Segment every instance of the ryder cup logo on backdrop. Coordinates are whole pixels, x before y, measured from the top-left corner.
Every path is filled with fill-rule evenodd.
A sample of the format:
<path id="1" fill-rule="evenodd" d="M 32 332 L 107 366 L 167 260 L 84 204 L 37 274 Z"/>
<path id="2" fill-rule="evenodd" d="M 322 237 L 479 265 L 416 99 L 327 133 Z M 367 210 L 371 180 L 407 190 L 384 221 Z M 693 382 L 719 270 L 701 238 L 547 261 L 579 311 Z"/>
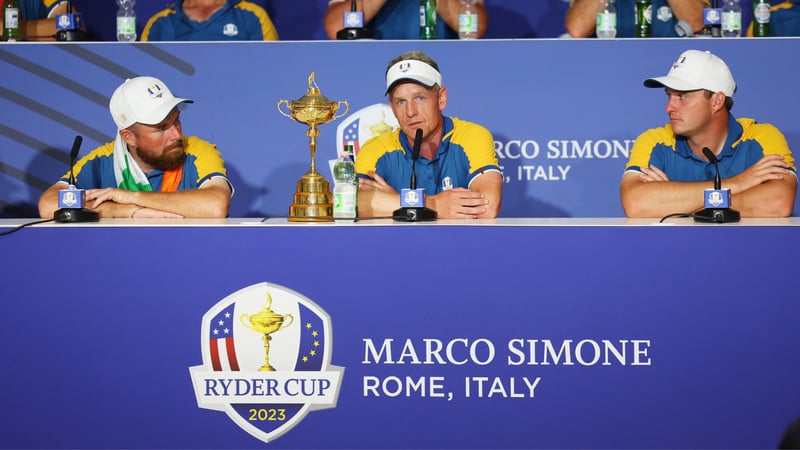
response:
<path id="1" fill-rule="evenodd" d="M 352 113 L 337 126 L 337 149 L 342 150 L 345 144 L 353 144 L 356 158 L 361 147 L 365 142 L 374 137 L 394 131 L 399 125 L 389 105 L 385 103 L 379 103 L 370 105 Z"/>
<path id="2" fill-rule="evenodd" d="M 265 442 L 274 440 L 300 423 L 308 412 L 335 407 L 344 368 L 330 365 L 332 346 L 331 320 L 325 311 L 309 299 L 290 289 L 270 283 L 260 283 L 237 291 L 219 302 L 202 316 L 201 341 L 203 365 L 189 368 L 199 408 L 222 411 L 241 428 L 253 436 Z"/>

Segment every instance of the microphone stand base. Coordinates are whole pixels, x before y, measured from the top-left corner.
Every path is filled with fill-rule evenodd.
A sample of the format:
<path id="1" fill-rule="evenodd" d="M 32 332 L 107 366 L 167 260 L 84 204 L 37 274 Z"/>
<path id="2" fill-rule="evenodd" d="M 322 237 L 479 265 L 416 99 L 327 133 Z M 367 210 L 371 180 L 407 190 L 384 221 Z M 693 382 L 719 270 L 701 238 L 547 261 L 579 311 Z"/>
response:
<path id="1" fill-rule="evenodd" d="M 728 208 L 713 209 L 711 208 L 706 208 L 693 214 L 694 222 L 719 223 L 728 223 L 739 222 L 741 218 L 738 211 Z"/>
<path id="2" fill-rule="evenodd" d="M 336 35 L 336 40 L 349 40 L 368 39 L 372 39 L 375 37 L 371 29 L 365 28 L 345 28 L 338 31 Z"/>
<path id="3" fill-rule="evenodd" d="M 94 222 L 99 222 L 99 214 L 95 211 L 86 208 L 76 209 L 63 208 L 56 211 L 54 215 L 54 221 L 60 223 L 71 223 Z"/>
<path id="4" fill-rule="evenodd" d="M 420 208 L 414 207 L 408 207 L 404 208 L 399 208 L 393 212 L 393 220 L 398 221 L 410 222 L 427 221 L 433 221 L 437 220 L 437 213 L 432 209 L 425 207 Z"/>

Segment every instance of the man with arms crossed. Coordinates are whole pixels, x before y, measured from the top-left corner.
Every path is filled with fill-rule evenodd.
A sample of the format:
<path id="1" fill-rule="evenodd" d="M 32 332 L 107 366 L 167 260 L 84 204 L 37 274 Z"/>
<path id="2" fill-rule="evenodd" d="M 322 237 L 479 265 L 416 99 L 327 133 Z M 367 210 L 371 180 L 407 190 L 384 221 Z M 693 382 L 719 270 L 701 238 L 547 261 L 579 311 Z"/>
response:
<path id="1" fill-rule="evenodd" d="M 442 115 L 447 102 L 447 89 L 442 84 L 442 78 L 436 63 L 423 52 L 412 50 L 391 61 L 386 72 L 386 90 L 391 108 L 401 128 L 368 140 L 357 155 L 356 168 L 359 178 L 359 194 L 358 199 L 359 217 L 376 217 L 390 216 L 400 205 L 399 190 L 409 187 L 412 161 L 411 156 L 416 130 L 423 129 L 420 156 L 416 163 L 417 186 L 426 189 L 428 207 L 436 211 L 440 219 L 494 218 L 500 210 L 503 180 L 495 152 L 492 134 L 481 125 Z"/>
<path id="2" fill-rule="evenodd" d="M 771 124 L 760 124 L 752 119 L 734 117 L 730 112 L 736 85 L 729 69 L 723 60 L 709 52 L 690 50 L 680 55 L 666 76 L 644 80 L 645 87 L 663 87 L 667 96 L 666 110 L 671 124 L 644 132 L 635 140 L 621 185 L 621 203 L 628 217 L 662 217 L 669 214 L 693 212 L 704 207 L 703 189 L 713 188 L 715 167 L 703 154 L 703 148 L 709 148 L 718 159 L 722 188 L 731 188 L 731 208 L 739 211 L 743 217 L 784 217 L 791 214 L 797 189 L 797 179 L 793 156 L 782 133 Z"/>
<path id="3" fill-rule="evenodd" d="M 75 166 L 76 188 L 86 189 L 86 206 L 100 213 L 101 217 L 135 218 L 226 217 L 233 190 L 227 178 L 223 160 L 214 145 L 194 136 L 183 136 L 178 105 L 194 101 L 175 97 L 163 82 L 153 77 L 137 77 L 127 80 L 118 87 L 111 98 L 109 108 L 118 129 L 116 140 L 94 150 L 77 162 Z M 52 218 L 58 205 L 58 191 L 68 187 L 69 172 L 59 181 L 44 192 L 39 201 L 40 215 L 45 218 Z"/>

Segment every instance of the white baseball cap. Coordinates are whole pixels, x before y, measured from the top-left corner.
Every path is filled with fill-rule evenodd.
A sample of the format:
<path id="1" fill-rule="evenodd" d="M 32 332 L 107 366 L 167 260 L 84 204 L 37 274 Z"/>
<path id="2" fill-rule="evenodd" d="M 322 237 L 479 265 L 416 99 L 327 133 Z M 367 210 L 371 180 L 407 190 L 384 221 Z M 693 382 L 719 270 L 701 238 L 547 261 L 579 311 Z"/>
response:
<path id="1" fill-rule="evenodd" d="M 397 82 L 405 80 L 414 81 L 429 87 L 436 85 L 442 86 L 442 77 L 439 71 L 430 65 L 422 61 L 409 59 L 400 61 L 391 66 L 386 75 L 386 90 L 385 94 L 388 94 L 391 89 Z"/>
<path id="2" fill-rule="evenodd" d="M 724 61 L 708 51 L 688 50 L 681 54 L 673 64 L 668 74 L 662 77 L 649 78 L 644 81 L 644 86 L 652 88 L 665 87 L 679 91 L 692 91 L 702 89 L 706 89 L 713 92 L 722 92 L 728 97 L 732 97 L 737 88 L 736 84 L 728 67 Z"/>
<path id="3" fill-rule="evenodd" d="M 171 111 L 178 105 L 182 103 L 193 103 L 193 100 L 175 97 L 167 86 L 159 79 L 147 75 L 128 79 L 116 89 L 110 100 L 109 107 L 113 119 L 119 130 L 125 129 L 136 123 L 151 125 L 157 124 L 164 120 Z"/>

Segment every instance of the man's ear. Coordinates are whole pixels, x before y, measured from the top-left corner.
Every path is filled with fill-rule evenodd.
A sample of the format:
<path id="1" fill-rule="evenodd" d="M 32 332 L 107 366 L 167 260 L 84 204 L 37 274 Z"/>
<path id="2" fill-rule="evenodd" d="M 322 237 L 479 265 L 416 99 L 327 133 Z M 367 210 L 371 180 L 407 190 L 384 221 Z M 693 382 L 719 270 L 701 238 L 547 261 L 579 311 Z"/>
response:
<path id="1" fill-rule="evenodd" d="M 135 147 L 135 134 L 129 129 L 131 128 L 125 128 L 127 129 L 120 130 L 119 133 L 124 142 L 130 147 Z"/>
<path id="2" fill-rule="evenodd" d="M 720 92 L 715 92 L 712 98 L 712 106 L 715 112 L 716 111 L 723 108 L 724 108 L 726 97 L 724 93 Z"/>

